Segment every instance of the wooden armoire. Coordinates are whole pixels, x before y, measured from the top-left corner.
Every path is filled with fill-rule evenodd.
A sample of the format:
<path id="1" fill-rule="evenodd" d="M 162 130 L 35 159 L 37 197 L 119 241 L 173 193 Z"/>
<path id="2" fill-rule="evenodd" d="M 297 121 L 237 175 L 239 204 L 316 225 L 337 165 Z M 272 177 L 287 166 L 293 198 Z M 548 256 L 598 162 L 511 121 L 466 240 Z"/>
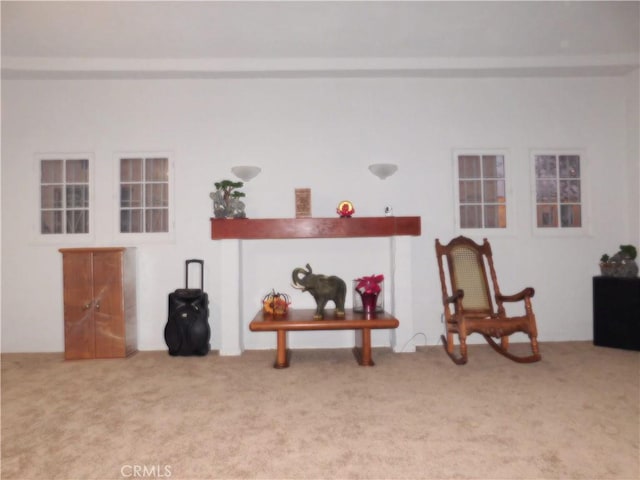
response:
<path id="1" fill-rule="evenodd" d="M 65 359 L 117 358 L 126 357 L 137 350 L 136 298 L 136 265 L 134 248 L 112 247 L 102 248 L 65 248 L 60 250 L 63 260 L 64 333 L 65 341 Z"/>

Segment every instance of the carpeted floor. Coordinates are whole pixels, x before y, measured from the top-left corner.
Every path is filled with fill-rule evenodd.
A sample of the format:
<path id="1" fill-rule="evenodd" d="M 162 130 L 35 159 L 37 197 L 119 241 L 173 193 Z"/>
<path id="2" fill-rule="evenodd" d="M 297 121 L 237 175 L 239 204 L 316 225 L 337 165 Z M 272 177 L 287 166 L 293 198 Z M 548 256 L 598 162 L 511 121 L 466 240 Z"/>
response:
<path id="1" fill-rule="evenodd" d="M 640 353 L 596 347 L 587 342 L 541 343 L 542 362 L 528 365 L 516 364 L 496 354 L 487 345 L 471 345 L 468 365 L 454 366 L 440 346 L 421 348 L 417 353 L 395 354 L 387 349 L 374 349 L 375 367 L 359 367 L 349 350 L 295 350 L 288 370 L 273 370 L 274 351 L 250 351 L 237 358 L 217 356 L 174 358 L 163 352 L 140 352 L 127 359 L 64 361 L 61 354 L 2 354 L 2 479 L 108 479 L 143 478 L 205 479 L 640 479 Z"/>

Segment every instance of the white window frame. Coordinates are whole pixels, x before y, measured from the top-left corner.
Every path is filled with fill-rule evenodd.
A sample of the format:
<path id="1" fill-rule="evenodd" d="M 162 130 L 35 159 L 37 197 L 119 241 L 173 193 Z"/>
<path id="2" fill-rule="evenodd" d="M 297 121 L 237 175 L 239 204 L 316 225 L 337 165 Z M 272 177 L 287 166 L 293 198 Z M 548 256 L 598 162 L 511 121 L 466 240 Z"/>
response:
<path id="1" fill-rule="evenodd" d="M 150 150 L 152 151 L 123 151 L 115 153 L 114 164 L 114 218 L 113 222 L 114 228 L 114 238 L 116 242 L 137 245 L 153 243 L 175 243 L 175 211 L 174 188 L 175 179 L 174 156 L 172 152 Z M 127 158 L 168 158 L 168 232 L 121 232 L 121 197 L 120 164 L 121 160 Z"/>
<path id="2" fill-rule="evenodd" d="M 538 148 L 530 150 L 529 161 L 530 161 L 531 209 L 531 225 L 534 236 L 555 237 L 582 237 L 591 235 L 591 226 L 590 203 L 589 201 L 591 194 L 588 171 L 588 162 L 585 150 L 581 148 Z M 537 156 L 542 156 L 545 155 L 558 157 L 560 156 L 573 155 L 580 157 L 580 194 L 581 216 L 581 227 L 562 227 L 561 222 L 559 217 L 557 227 L 539 227 L 537 223 L 537 193 L 535 161 Z"/>
<path id="3" fill-rule="evenodd" d="M 69 245 L 78 244 L 82 245 L 92 243 L 95 237 L 95 218 L 96 214 L 94 194 L 94 153 L 60 152 L 35 153 L 33 164 L 33 171 L 35 190 L 35 211 L 33 225 L 33 242 L 39 244 L 58 244 Z M 42 233 L 41 228 L 42 216 L 42 196 L 41 189 L 42 185 L 41 168 L 42 161 L 48 160 L 88 160 L 88 210 L 89 214 L 88 229 L 88 233 Z M 66 204 L 63 210 L 66 214 Z M 66 185 L 66 181 L 62 184 Z"/>
<path id="4" fill-rule="evenodd" d="M 516 227 L 515 223 L 517 218 L 516 209 L 516 200 L 513 193 L 513 182 L 512 177 L 514 169 L 510 161 L 510 154 L 507 149 L 499 148 L 465 148 L 453 150 L 452 162 L 454 191 L 454 226 L 456 234 L 468 236 L 507 236 L 512 235 Z M 460 197 L 458 161 L 458 156 L 502 156 L 504 159 L 505 175 L 506 215 L 506 228 L 489 228 L 485 227 L 479 228 L 465 228 L 461 227 L 460 209 Z"/>

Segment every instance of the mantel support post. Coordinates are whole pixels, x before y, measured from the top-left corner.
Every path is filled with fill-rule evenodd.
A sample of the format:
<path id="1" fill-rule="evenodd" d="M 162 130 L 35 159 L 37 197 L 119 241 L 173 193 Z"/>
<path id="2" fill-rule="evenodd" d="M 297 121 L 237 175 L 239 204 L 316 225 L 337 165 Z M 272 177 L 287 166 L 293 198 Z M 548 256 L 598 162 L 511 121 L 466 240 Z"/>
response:
<path id="1" fill-rule="evenodd" d="M 391 288 L 391 313 L 401 321 L 398 328 L 390 331 L 390 341 L 393 351 L 397 353 L 404 352 L 416 352 L 416 347 L 410 341 L 414 333 L 412 287 L 411 238 L 406 236 L 392 236 L 390 240 L 390 260 L 392 281 Z"/>
<path id="2" fill-rule="evenodd" d="M 221 279 L 221 298 L 220 307 L 221 319 L 220 326 L 221 330 L 220 335 L 221 342 L 219 352 L 221 356 L 236 356 L 241 354 L 244 349 L 243 341 L 242 322 L 242 248 L 241 240 L 230 239 L 221 241 L 221 267 L 220 271 Z"/>

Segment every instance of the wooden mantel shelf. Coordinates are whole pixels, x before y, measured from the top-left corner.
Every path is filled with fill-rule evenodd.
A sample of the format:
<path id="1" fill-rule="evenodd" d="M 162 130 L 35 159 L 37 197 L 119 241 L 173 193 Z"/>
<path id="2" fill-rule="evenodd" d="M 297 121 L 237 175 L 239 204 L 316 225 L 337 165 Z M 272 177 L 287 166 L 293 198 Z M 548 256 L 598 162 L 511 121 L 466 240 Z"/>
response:
<path id="1" fill-rule="evenodd" d="M 386 237 L 404 235 L 421 236 L 421 219 L 417 216 L 413 217 L 381 217 L 323 218 L 287 218 L 265 219 L 227 219 L 211 218 L 211 236 L 213 240 L 230 239 L 267 239 L 322 238 L 375 237 Z"/>

